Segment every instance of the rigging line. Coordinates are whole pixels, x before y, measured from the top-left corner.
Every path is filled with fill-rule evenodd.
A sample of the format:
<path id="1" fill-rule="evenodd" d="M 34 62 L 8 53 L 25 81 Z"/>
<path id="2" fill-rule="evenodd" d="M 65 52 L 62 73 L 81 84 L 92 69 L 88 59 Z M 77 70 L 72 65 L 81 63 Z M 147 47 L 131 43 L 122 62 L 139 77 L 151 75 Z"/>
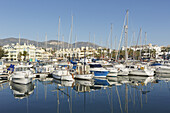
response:
<path id="1" fill-rule="evenodd" d="M 124 19 L 124 24 L 123 25 L 121 34 L 119 43 L 118 50 L 117 57 L 119 57 L 120 51 L 119 51 L 122 40 L 124 28 L 126 20 L 126 15 Z"/>

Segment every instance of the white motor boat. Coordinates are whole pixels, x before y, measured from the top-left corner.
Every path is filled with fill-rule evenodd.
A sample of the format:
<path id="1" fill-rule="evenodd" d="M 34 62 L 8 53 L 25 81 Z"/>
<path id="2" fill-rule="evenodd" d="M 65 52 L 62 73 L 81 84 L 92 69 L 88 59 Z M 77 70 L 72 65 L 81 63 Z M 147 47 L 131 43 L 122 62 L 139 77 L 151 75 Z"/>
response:
<path id="1" fill-rule="evenodd" d="M 16 66 L 15 67 L 14 71 L 11 75 L 10 73 L 10 80 L 15 83 L 23 84 L 27 84 L 32 82 L 32 78 L 34 78 L 35 77 L 33 73 L 30 68 L 33 66 L 31 65 L 18 65 Z"/>
<path id="2" fill-rule="evenodd" d="M 90 72 L 90 73 L 94 73 L 94 77 L 101 78 L 106 78 L 106 77 L 109 72 L 109 71 L 102 67 L 102 65 L 98 63 L 89 63 L 90 69 L 89 68 Z"/>
<path id="3" fill-rule="evenodd" d="M 104 63 L 106 64 L 102 64 L 102 65 L 105 69 L 109 71 L 109 74 L 108 72 L 107 77 L 116 77 L 118 72 L 119 71 L 115 68 L 113 66 L 111 63 Z"/>
<path id="4" fill-rule="evenodd" d="M 78 65 L 76 69 L 76 73 L 77 72 L 74 77 L 76 79 L 90 80 L 94 77 L 92 73 L 91 75 L 89 72 L 89 68 L 90 68 L 87 64 L 86 66 L 82 65 Z"/>
<path id="5" fill-rule="evenodd" d="M 116 68 L 118 72 L 117 75 L 120 76 L 127 76 L 129 73 L 129 68 L 126 68 L 125 65 L 121 64 L 117 64 L 116 66 L 115 64 L 115 68 Z"/>
<path id="6" fill-rule="evenodd" d="M 156 73 L 161 74 L 170 74 L 170 66 L 165 66 L 164 65 L 160 66 L 160 67 L 156 69 Z"/>
<path id="7" fill-rule="evenodd" d="M 53 78 L 61 80 L 72 81 L 74 80 L 73 77 L 74 79 L 73 75 L 71 75 L 69 71 L 63 67 L 64 68 L 61 68 L 57 70 L 53 71 L 52 75 L 53 77 Z"/>
<path id="8" fill-rule="evenodd" d="M 141 66 L 140 68 L 136 69 L 133 70 L 129 72 L 129 75 L 142 76 L 148 76 L 146 77 L 154 76 L 154 71 L 153 70 L 149 69 L 145 66 Z"/>

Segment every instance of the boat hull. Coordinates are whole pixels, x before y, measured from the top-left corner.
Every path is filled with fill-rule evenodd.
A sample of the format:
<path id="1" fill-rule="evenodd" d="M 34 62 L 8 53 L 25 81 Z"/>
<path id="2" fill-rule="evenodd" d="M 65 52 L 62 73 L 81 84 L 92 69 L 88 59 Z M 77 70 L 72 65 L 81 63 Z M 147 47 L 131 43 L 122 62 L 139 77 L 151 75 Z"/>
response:
<path id="1" fill-rule="evenodd" d="M 76 74 L 74 78 L 77 79 L 87 80 L 91 80 L 93 77 L 93 75 L 91 74 L 86 74 L 82 75 L 78 74 L 77 75 Z"/>
<path id="2" fill-rule="evenodd" d="M 60 75 L 62 76 L 54 74 L 53 73 L 53 78 L 60 80 L 72 81 L 73 79 L 71 75 Z"/>
<path id="3" fill-rule="evenodd" d="M 149 77 L 154 75 L 154 71 L 149 70 L 151 71 L 139 70 L 134 70 L 130 72 L 129 75 L 131 75 L 136 76 L 134 75 L 139 76 L 144 76 Z"/>
<path id="4" fill-rule="evenodd" d="M 28 84 L 32 82 L 32 79 L 30 78 L 12 78 L 12 82 L 20 84 Z"/>
<path id="5" fill-rule="evenodd" d="M 94 71 L 94 77 L 100 77 L 105 78 L 109 72 L 107 71 Z"/>

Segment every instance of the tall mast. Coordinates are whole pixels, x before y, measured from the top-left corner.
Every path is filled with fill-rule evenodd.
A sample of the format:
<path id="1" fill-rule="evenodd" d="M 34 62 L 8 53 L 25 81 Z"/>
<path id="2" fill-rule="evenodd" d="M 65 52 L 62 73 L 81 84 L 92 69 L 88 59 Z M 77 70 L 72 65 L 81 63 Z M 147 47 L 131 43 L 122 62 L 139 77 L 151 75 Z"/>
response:
<path id="1" fill-rule="evenodd" d="M 77 34 L 75 37 L 75 48 L 77 48 Z"/>
<path id="2" fill-rule="evenodd" d="M 127 9 L 126 16 L 127 18 L 126 19 L 125 32 L 125 62 L 127 62 L 128 58 L 127 48 L 128 44 L 128 11 Z"/>
<path id="3" fill-rule="evenodd" d="M 112 22 L 111 24 L 111 37 L 110 35 L 111 39 L 111 48 L 110 46 L 111 53 L 110 57 L 112 58 Z"/>
<path id="4" fill-rule="evenodd" d="M 73 22 L 73 15 L 72 18 L 71 29 L 70 34 L 68 43 L 68 50 L 70 46 L 69 45 L 70 43 L 71 45 L 71 49 L 72 47 L 72 34 Z"/>
<path id="5" fill-rule="evenodd" d="M 47 51 L 47 32 L 45 35 L 45 47 Z"/>
<path id="6" fill-rule="evenodd" d="M 59 44 L 60 32 L 60 17 L 59 15 L 59 19 L 58 30 L 58 51 L 59 49 Z"/>
<path id="7" fill-rule="evenodd" d="M 140 58 L 141 60 L 141 56 L 142 46 L 142 29 L 140 27 Z"/>
<path id="8" fill-rule="evenodd" d="M 38 43 L 39 37 L 39 33 L 37 33 L 37 49 L 38 47 Z"/>
<path id="9" fill-rule="evenodd" d="M 135 49 L 135 32 L 133 32 L 133 45 Z M 133 61 L 135 58 L 135 51 L 137 50 L 133 50 Z"/>
<path id="10" fill-rule="evenodd" d="M 146 47 L 147 39 L 147 32 L 145 32 L 145 45 Z"/>
<path id="11" fill-rule="evenodd" d="M 90 47 L 90 31 L 89 34 L 89 40 L 88 45 L 89 43 L 89 49 Z"/>
<path id="12" fill-rule="evenodd" d="M 95 50 L 95 33 L 94 34 L 94 41 L 93 46 L 94 44 L 94 49 L 92 50 Z M 93 57 L 95 57 L 95 51 L 93 53 Z"/>
<path id="13" fill-rule="evenodd" d="M 116 44 L 117 40 L 117 37 L 115 35 L 115 59 L 117 62 L 117 42 Z"/>
<path id="14" fill-rule="evenodd" d="M 64 35 L 62 35 L 63 44 L 62 42 L 63 46 L 63 59 L 64 57 Z"/>
<path id="15" fill-rule="evenodd" d="M 73 25 L 73 17 L 72 15 L 72 19 L 71 30 L 71 34 L 70 38 L 71 50 L 72 48 L 72 37 Z"/>
<path id="16" fill-rule="evenodd" d="M 19 46 L 20 44 L 20 32 L 19 34 Z"/>

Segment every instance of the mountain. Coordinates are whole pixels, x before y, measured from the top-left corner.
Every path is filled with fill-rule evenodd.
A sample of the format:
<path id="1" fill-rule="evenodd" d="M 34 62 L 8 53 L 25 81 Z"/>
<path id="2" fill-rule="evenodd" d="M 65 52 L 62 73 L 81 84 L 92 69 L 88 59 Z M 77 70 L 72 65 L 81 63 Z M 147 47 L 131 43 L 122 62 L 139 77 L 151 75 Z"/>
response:
<path id="1" fill-rule="evenodd" d="M 94 44 L 93 43 L 85 42 L 79 42 L 71 44 L 68 44 L 70 43 L 54 40 L 51 40 L 47 41 L 47 47 L 50 48 L 57 49 L 59 44 L 59 48 L 67 48 L 68 46 L 71 47 L 71 46 L 74 47 L 76 46 L 77 48 L 84 47 L 94 47 Z M 19 39 L 18 38 L 14 38 L 12 37 L 10 38 L 0 39 L 0 46 L 4 46 L 5 45 L 15 43 L 13 44 L 19 43 Z M 33 40 L 30 40 L 22 38 L 20 40 L 20 44 L 23 45 L 25 43 L 33 44 L 33 45 L 37 46 L 37 42 Z M 40 47 L 45 48 L 46 46 L 45 42 L 38 42 L 38 47 Z M 99 46 L 95 44 L 95 48 L 99 47 Z"/>

